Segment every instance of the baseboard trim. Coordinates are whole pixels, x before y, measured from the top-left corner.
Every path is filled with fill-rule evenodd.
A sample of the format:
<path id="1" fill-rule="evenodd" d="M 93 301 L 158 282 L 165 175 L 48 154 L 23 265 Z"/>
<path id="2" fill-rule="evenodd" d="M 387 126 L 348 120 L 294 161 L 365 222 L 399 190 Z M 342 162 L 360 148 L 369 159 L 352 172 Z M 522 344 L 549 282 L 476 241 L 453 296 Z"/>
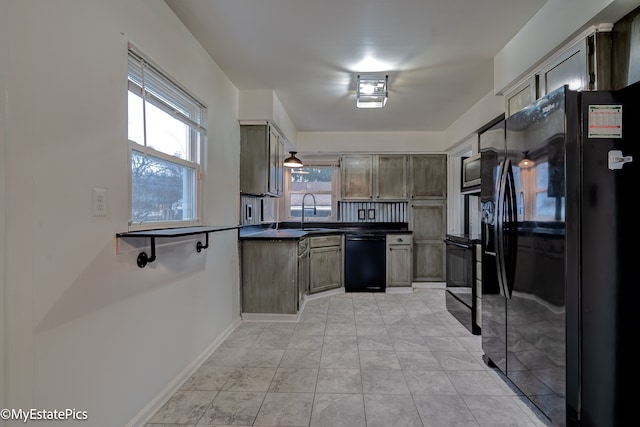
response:
<path id="1" fill-rule="evenodd" d="M 242 319 L 238 318 L 217 338 L 190 364 L 185 368 L 159 393 L 132 419 L 126 425 L 126 427 L 143 427 L 155 414 L 180 388 L 195 372 L 213 353 L 224 341 L 241 323 Z"/>
<path id="2" fill-rule="evenodd" d="M 416 289 L 446 289 L 446 282 L 413 282 L 413 288 Z"/>
<path id="3" fill-rule="evenodd" d="M 265 313 L 242 313 L 242 320 L 248 322 L 297 322 L 299 317 L 299 313 L 303 310 L 300 310 L 298 314 L 287 314 Z"/>
<path id="4" fill-rule="evenodd" d="M 386 287 L 385 292 L 385 293 L 390 294 L 409 294 L 413 293 L 413 288 L 408 286 L 406 287 Z"/>
<path id="5" fill-rule="evenodd" d="M 330 290 L 310 295 L 306 295 L 304 299 L 307 300 L 312 300 L 334 295 L 339 294 L 345 293 L 345 289 L 346 288 L 342 287 L 341 288 L 335 289 Z"/>

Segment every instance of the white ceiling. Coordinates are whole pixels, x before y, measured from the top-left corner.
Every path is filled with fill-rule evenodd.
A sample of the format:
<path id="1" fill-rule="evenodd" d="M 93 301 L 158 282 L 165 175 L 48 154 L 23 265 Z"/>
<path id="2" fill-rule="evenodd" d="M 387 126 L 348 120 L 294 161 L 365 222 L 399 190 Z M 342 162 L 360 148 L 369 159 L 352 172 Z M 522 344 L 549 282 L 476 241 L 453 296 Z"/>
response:
<path id="1" fill-rule="evenodd" d="M 298 131 L 443 131 L 493 88 L 493 57 L 544 4 L 545 0 L 165 0 L 168 4 L 239 90 L 273 89 Z M 358 72 L 382 72 L 389 75 L 389 101 L 383 109 L 356 109 L 355 104 L 355 77 Z M 366 65 L 365 60 L 374 60 L 373 65 Z"/>

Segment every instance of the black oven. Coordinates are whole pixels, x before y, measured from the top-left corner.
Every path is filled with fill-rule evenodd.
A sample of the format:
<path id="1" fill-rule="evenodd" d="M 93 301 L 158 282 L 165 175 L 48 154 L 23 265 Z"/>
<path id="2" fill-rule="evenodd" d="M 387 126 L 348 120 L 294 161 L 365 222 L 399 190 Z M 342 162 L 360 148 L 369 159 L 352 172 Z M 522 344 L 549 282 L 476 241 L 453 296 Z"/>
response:
<path id="1" fill-rule="evenodd" d="M 481 320 L 480 316 L 481 302 L 481 292 L 479 292 L 476 277 L 476 249 L 477 239 L 464 235 L 447 234 L 445 239 L 446 247 L 446 306 L 448 311 L 473 334 L 479 335 L 481 331 Z"/>

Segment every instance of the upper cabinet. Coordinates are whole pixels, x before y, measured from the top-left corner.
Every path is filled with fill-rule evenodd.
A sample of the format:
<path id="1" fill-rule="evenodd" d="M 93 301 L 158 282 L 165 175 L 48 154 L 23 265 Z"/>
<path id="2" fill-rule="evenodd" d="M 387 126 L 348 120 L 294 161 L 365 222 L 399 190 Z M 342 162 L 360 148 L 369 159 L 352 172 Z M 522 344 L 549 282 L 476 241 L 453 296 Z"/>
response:
<path id="1" fill-rule="evenodd" d="M 615 23 L 612 33 L 612 46 L 611 89 L 619 89 L 640 81 L 640 6 Z"/>
<path id="2" fill-rule="evenodd" d="M 540 65 L 538 69 L 527 77 L 519 84 L 504 92 L 506 118 L 525 107 L 535 100 L 564 85 L 568 85 L 571 90 L 606 90 L 611 88 L 611 38 L 610 27 L 603 25 L 596 31 L 560 49 L 547 61 Z"/>
<path id="3" fill-rule="evenodd" d="M 447 156 L 443 154 L 413 154 L 409 156 L 409 183 L 410 187 L 409 192 L 410 198 L 414 200 L 419 199 L 442 199 L 447 197 Z"/>
<path id="4" fill-rule="evenodd" d="M 374 186 L 375 190 L 375 200 L 403 200 L 407 198 L 407 167 L 408 161 L 406 155 L 376 155 L 374 163 L 376 167 L 375 180 Z"/>
<path id="5" fill-rule="evenodd" d="M 344 154 L 341 161 L 342 183 L 341 200 L 374 200 L 378 201 L 397 200 L 407 200 L 407 156 L 400 154 L 379 155 L 371 154 Z"/>
<path id="6" fill-rule="evenodd" d="M 342 200 L 372 200 L 372 178 L 373 170 L 372 155 L 344 155 L 341 160 L 342 186 L 341 196 Z"/>
<path id="7" fill-rule="evenodd" d="M 534 101 L 537 96 L 537 86 L 538 76 L 532 76 L 522 83 L 505 94 L 505 114 L 507 117 L 519 111 Z"/>
<path id="8" fill-rule="evenodd" d="M 589 90 L 589 74 L 587 64 L 587 42 L 585 38 L 574 44 L 541 68 L 539 75 L 539 95 L 543 96 L 566 84 L 573 90 Z"/>
<path id="9" fill-rule="evenodd" d="M 240 167 L 240 192 L 245 194 L 280 197 L 283 192 L 283 175 L 284 141 L 272 124 L 264 124 L 244 124 L 240 126 L 241 144 Z"/>

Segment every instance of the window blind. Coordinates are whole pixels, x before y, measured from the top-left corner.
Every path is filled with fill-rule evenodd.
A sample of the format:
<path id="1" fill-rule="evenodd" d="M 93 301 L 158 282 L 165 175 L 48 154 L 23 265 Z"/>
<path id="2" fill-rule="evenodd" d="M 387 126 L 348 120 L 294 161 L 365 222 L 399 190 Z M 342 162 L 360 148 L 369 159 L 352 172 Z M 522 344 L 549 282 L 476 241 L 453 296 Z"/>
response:
<path id="1" fill-rule="evenodd" d="M 129 75 L 129 90 L 137 94 L 158 108 L 202 134 L 206 136 L 206 106 L 182 88 L 157 66 L 143 56 L 133 45 L 129 45 L 128 63 Z"/>

